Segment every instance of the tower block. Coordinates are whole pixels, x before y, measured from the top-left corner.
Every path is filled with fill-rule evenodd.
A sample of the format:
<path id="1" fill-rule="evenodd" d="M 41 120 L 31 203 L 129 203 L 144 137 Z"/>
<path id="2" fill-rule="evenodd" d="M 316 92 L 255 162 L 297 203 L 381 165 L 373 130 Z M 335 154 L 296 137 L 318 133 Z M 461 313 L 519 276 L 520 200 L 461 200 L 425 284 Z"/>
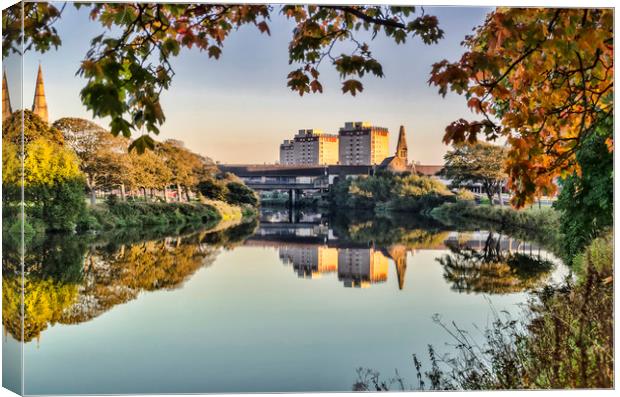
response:
<path id="1" fill-rule="evenodd" d="M 6 72 L 3 73 L 2 92 L 2 121 L 6 120 L 12 114 L 12 110 L 10 102 L 10 98 L 8 90 L 8 85 L 7 81 Z"/>
<path id="2" fill-rule="evenodd" d="M 44 84 L 41 65 L 39 65 L 36 83 L 35 93 L 33 105 L 32 109 L 33 113 L 40 117 L 44 121 L 47 123 L 49 122 L 48 109 L 46 100 L 45 95 Z"/>

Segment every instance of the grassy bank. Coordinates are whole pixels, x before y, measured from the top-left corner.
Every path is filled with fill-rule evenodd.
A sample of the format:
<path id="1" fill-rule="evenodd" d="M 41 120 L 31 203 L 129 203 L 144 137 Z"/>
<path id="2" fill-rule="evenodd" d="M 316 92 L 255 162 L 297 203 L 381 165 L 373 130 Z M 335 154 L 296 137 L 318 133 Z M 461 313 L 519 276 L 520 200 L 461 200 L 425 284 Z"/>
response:
<path id="1" fill-rule="evenodd" d="M 92 231 L 101 231 L 127 228 L 184 226 L 191 225 L 201 225 L 214 226 L 221 221 L 232 222 L 239 221 L 243 218 L 255 214 L 255 210 L 249 208 L 231 205 L 222 201 L 212 200 L 207 200 L 202 203 L 154 203 L 132 202 L 117 202 L 100 204 L 87 208 L 86 213 L 77 226 L 78 232 Z"/>

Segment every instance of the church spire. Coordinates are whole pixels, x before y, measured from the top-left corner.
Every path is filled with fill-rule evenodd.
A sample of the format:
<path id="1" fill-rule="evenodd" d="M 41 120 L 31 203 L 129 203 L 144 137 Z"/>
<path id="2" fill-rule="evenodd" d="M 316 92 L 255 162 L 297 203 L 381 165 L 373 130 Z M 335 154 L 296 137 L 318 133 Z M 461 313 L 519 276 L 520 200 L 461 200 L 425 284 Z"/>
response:
<path id="1" fill-rule="evenodd" d="M 6 71 L 3 72 L 2 93 L 2 121 L 6 120 L 12 113 L 8 88 L 7 78 L 6 75 Z"/>
<path id="2" fill-rule="evenodd" d="M 400 126 L 398 141 L 396 151 L 396 156 L 402 159 L 404 159 L 406 164 L 408 161 L 408 152 L 406 140 L 405 130 L 404 126 Z"/>
<path id="3" fill-rule="evenodd" d="M 49 122 L 48 117 L 48 109 L 46 100 L 45 95 L 43 78 L 41 65 L 39 65 L 36 83 L 35 93 L 32 111 L 41 118 L 45 123 Z"/>

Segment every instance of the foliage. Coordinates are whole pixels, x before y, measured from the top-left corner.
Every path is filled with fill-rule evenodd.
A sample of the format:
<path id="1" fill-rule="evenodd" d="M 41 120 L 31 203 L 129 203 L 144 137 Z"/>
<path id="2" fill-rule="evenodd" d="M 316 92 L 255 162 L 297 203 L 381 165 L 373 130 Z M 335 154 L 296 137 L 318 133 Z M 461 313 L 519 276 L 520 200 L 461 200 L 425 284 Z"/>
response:
<path id="1" fill-rule="evenodd" d="M 22 143 L 22 114 L 23 116 L 23 135 L 24 145 L 28 145 L 31 142 L 41 137 L 45 138 L 51 142 L 60 145 L 64 145 L 64 139 L 61 131 L 45 122 L 40 117 L 29 110 L 19 110 L 12 113 L 11 116 L 2 122 L 2 139 L 20 147 Z"/>
<path id="2" fill-rule="evenodd" d="M 361 36 L 366 31 L 371 41 L 381 32 L 397 44 L 405 42 L 408 37 L 418 37 L 426 44 L 435 43 L 444 36 L 436 18 L 415 7 L 385 6 L 291 5 L 276 6 L 268 5 L 120 3 L 76 3 L 75 7 L 89 8 L 91 19 L 97 21 L 107 30 L 94 38 L 77 73 L 88 81 L 81 92 L 82 103 L 98 118 L 110 118 L 110 130 L 115 136 L 121 134 L 127 137 L 144 128 L 150 133 L 157 134 L 165 117 L 160 101 L 161 92 L 169 88 L 174 74 L 171 62 L 183 49 L 197 48 L 207 52 L 209 58 L 218 59 L 221 55 L 224 42 L 231 32 L 244 25 L 254 25 L 260 32 L 269 34 L 268 20 L 274 15 L 279 13 L 296 24 L 289 46 L 289 63 L 299 65 L 288 74 L 288 86 L 300 95 L 311 92 L 322 92 L 323 88 L 319 80 L 321 62 L 328 61 L 341 74 L 341 91 L 355 95 L 364 88 L 359 79 L 368 73 L 382 78 L 384 69 Z M 25 25 L 23 36 L 26 50 L 33 48 L 41 53 L 61 44 L 61 39 L 53 26 L 63 13 L 55 5 L 25 2 L 23 6 Z M 22 37 L 21 26 L 21 4 L 3 11 L 3 55 L 20 51 Z M 152 135 L 146 134 L 134 140 L 130 146 L 140 152 L 156 147 Z M 340 42 L 344 52 L 338 53 Z"/>
<path id="3" fill-rule="evenodd" d="M 200 181 L 197 186 L 199 192 L 206 198 L 216 200 L 225 200 L 228 192 L 226 185 L 214 178 L 209 178 Z"/>
<path id="4" fill-rule="evenodd" d="M 199 177 L 203 168 L 209 168 L 209 160 L 185 148 L 183 142 L 176 140 L 166 140 L 156 146 L 156 152 L 164 161 L 171 174 L 170 183 L 178 185 L 194 187 L 198 182 Z"/>
<path id="5" fill-rule="evenodd" d="M 126 139 L 111 136 L 105 129 L 90 121 L 77 118 L 61 118 L 53 123 L 53 128 L 62 132 L 66 145 L 72 149 L 80 160 L 80 169 L 85 176 L 86 183 L 91 193 L 93 205 L 96 189 L 116 187 L 124 183 L 128 170 L 126 154 L 128 143 Z"/>
<path id="6" fill-rule="evenodd" d="M 445 164 L 442 173 L 444 177 L 452 180 L 452 188 L 457 188 L 462 185 L 468 183 L 480 183 L 492 204 L 494 194 L 501 194 L 501 190 L 504 184 L 504 181 L 507 176 L 503 170 L 504 163 L 506 158 L 506 150 L 502 147 L 480 142 L 472 144 L 466 143 L 462 143 L 455 145 L 454 149 L 446 153 L 444 157 Z"/>
<path id="7" fill-rule="evenodd" d="M 613 116 L 613 10 L 609 8 L 594 9 L 582 8 L 498 8 L 489 14 L 484 24 L 464 40 L 467 50 L 457 62 L 442 61 L 434 64 L 429 82 L 438 87 L 443 96 L 450 90 L 466 96 L 470 109 L 483 116 L 481 121 L 456 120 L 447 127 L 444 137 L 446 143 L 474 142 L 481 133 L 491 140 L 505 136 L 510 147 L 506 169 L 509 176 L 509 187 L 514 191 L 513 204 L 519 207 L 531 203 L 536 196 L 553 194 L 556 190 L 554 178 L 580 170 L 574 154 L 600 124 Z M 605 143 L 613 150 L 612 137 Z"/>
<path id="8" fill-rule="evenodd" d="M 189 224 L 204 224 L 211 225 L 220 220 L 221 216 L 213 206 L 207 204 L 189 203 L 157 203 L 125 202 L 117 201 L 117 202 L 94 206 L 89 209 L 87 216 L 78 226 L 81 231 L 97 229 L 109 230 L 121 228 L 133 228 L 157 226 L 181 226 Z M 92 215 L 94 220 L 87 217 Z"/>
<path id="9" fill-rule="evenodd" d="M 604 277 L 609 277 L 613 274 L 614 254 L 614 248 L 613 235 L 609 229 L 599 237 L 592 240 L 585 249 L 576 256 L 573 261 L 573 268 L 580 279 L 586 279 L 588 267 Z"/>
<path id="10" fill-rule="evenodd" d="M 341 207 L 363 209 L 382 209 L 398 211 L 421 211 L 454 199 L 452 193 L 440 182 L 432 178 L 410 174 L 403 174 L 399 175 L 387 172 L 376 175 L 338 181 L 332 188 L 330 192 L 330 200 L 334 206 Z"/>
<path id="11" fill-rule="evenodd" d="M 470 191 L 466 189 L 462 188 L 456 192 L 457 201 L 466 201 L 473 202 L 475 199 L 475 195 Z"/>
<path id="12" fill-rule="evenodd" d="M 226 201 L 232 204 L 241 205 L 245 204 L 253 206 L 258 206 L 258 198 L 256 193 L 252 189 L 248 188 L 245 184 L 237 182 L 228 182 L 226 185 L 228 192 L 226 197 Z"/>
<path id="13" fill-rule="evenodd" d="M 612 137 L 613 129 L 613 123 L 610 119 L 597 128 L 595 132 L 585 138 L 579 150 L 575 156 L 580 169 L 579 173 L 575 172 L 561 181 L 562 191 L 553 206 L 562 213 L 560 230 L 564 236 L 562 242 L 563 250 L 566 254 L 567 261 L 571 261 L 576 254 L 582 251 L 587 244 L 604 230 L 613 225 L 613 154 L 607 150 L 606 141 Z"/>
<path id="14" fill-rule="evenodd" d="M 16 215 L 16 205 L 20 200 L 19 193 L 23 182 L 25 200 L 28 204 L 26 208 L 26 215 L 44 221 L 48 230 L 73 230 L 84 208 L 83 198 L 84 186 L 83 177 L 78 167 L 79 161 L 73 152 L 63 146 L 64 141 L 57 129 L 48 127 L 35 115 L 29 112 L 28 123 L 24 128 L 25 153 L 23 173 L 19 159 L 19 150 L 12 124 L 5 125 L 3 131 L 3 187 L 7 195 L 7 201 L 3 202 L 3 207 L 7 210 L 6 216 Z"/>

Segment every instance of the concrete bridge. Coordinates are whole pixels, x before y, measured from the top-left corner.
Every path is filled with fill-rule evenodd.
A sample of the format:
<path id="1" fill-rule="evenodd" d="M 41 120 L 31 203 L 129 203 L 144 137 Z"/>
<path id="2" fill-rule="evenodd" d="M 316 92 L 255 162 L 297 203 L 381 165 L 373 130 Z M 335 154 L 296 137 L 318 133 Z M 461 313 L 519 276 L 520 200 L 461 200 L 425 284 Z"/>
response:
<path id="1" fill-rule="evenodd" d="M 288 190 L 290 203 L 294 204 L 298 195 L 303 191 L 313 191 L 326 192 L 336 180 L 352 176 L 373 175 L 377 167 L 371 165 L 355 166 L 333 165 L 316 166 L 290 165 L 218 165 L 221 171 L 231 173 L 242 179 L 247 186 L 255 190 Z"/>

